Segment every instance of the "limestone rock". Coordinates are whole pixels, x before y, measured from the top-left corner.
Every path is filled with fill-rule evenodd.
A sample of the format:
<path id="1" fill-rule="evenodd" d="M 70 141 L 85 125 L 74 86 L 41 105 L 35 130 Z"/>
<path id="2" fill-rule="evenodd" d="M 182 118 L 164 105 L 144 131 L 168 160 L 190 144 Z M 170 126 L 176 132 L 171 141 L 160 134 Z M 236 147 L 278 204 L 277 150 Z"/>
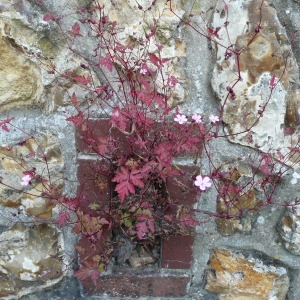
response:
<path id="1" fill-rule="evenodd" d="M 134 250 L 131 256 L 130 255 L 129 261 L 130 265 L 134 268 L 136 268 L 150 264 L 155 262 L 155 260 L 154 256 L 149 254 L 144 248 L 141 248 L 139 252 L 135 251 Z"/>
<path id="2" fill-rule="evenodd" d="M 128 45 L 132 47 L 134 55 L 130 55 L 133 60 L 133 56 L 140 57 L 144 50 L 145 31 L 149 35 L 151 27 L 156 28 L 156 32 L 155 37 L 150 37 L 148 46 L 146 46 L 148 51 L 157 55 L 158 51 L 157 43 L 163 47 L 159 55 L 162 59 L 170 59 L 158 73 L 156 83 L 162 89 L 163 78 L 167 78 L 168 74 L 176 77 L 178 82 L 172 92 L 172 96 L 169 102 L 170 107 L 184 101 L 186 96 L 186 92 L 182 84 L 186 77 L 179 71 L 180 59 L 186 57 L 185 45 L 177 28 L 181 20 L 170 11 L 170 3 L 163 0 L 153 1 L 148 0 L 141 2 L 142 9 L 138 7 L 138 2 L 131 0 L 118 0 L 113 2 L 103 0 L 99 3 L 104 6 L 111 21 L 116 21 L 120 28 L 117 38 L 122 45 Z M 171 1 L 172 8 L 178 16 L 182 17 L 184 13 L 180 1 Z M 157 71 L 154 64 L 147 66 L 155 72 Z M 144 27 L 142 24 L 148 24 Z M 131 64 L 134 65 L 134 59 Z"/>
<path id="3" fill-rule="evenodd" d="M 42 134 L 38 134 L 35 139 L 31 138 L 20 142 L 16 145 L 0 147 L 0 169 L 2 181 L 6 185 L 0 185 L 0 203 L 4 206 L 17 208 L 22 207 L 28 215 L 47 218 L 51 217 L 51 212 L 54 205 L 48 199 L 43 197 L 43 192 L 50 192 L 50 188 L 58 193 L 63 185 L 62 174 L 64 168 L 64 164 L 58 138 L 52 132 L 45 132 Z M 32 171 L 32 179 L 29 185 L 25 186 L 20 185 L 25 171 Z"/>
<path id="4" fill-rule="evenodd" d="M 46 113 L 50 113 L 58 109 L 63 106 L 70 104 L 70 96 L 74 91 L 77 95 L 79 100 L 84 100 L 88 93 L 76 85 L 71 75 L 87 75 L 81 67 L 80 69 L 81 60 L 73 55 L 66 46 L 65 40 L 58 29 L 44 21 L 42 15 L 27 2 L 23 5 L 11 5 L 2 7 L 3 11 L 0 12 L 0 48 L 1 52 L 0 61 L 0 73 L 3 79 L 0 88 L 0 103 L 2 108 L 9 109 L 13 108 L 15 109 L 30 108 L 38 106 Z M 54 65 L 57 71 L 56 77 L 50 72 Z M 94 76 L 95 83 L 97 84 L 97 77 Z M 70 76 L 64 76 L 67 72 Z"/>
<path id="5" fill-rule="evenodd" d="M 284 242 L 283 243 L 286 249 L 293 253 L 293 254 L 300 255 L 300 207 L 299 205 L 295 205 L 294 209 L 290 207 L 287 207 L 284 215 L 281 220 L 280 229 L 280 234 Z"/>
<path id="6" fill-rule="evenodd" d="M 242 252 L 225 250 L 226 249 L 217 249 L 212 252 L 209 261 L 205 289 L 212 293 L 219 294 L 222 300 L 236 299 L 267 300 L 271 299 L 278 300 L 282 300 L 286 299 L 286 295 L 289 287 L 289 279 L 286 268 L 275 266 L 271 264 L 267 264 L 260 260 L 255 258 L 250 255 L 246 257 Z"/>
<path id="7" fill-rule="evenodd" d="M 0 35 L 0 74 L 1 78 L 0 93 L 0 104 L 3 110 L 4 109 L 28 106 L 34 106 L 39 97 L 42 89 L 39 68 L 27 58 L 22 49 L 15 44 L 14 40 Z"/>
<path id="8" fill-rule="evenodd" d="M 299 93 L 299 72 L 296 61 L 292 53 L 290 44 L 284 28 L 277 18 L 276 11 L 268 1 L 253 0 L 249 1 L 238 0 L 228 2 L 228 11 L 224 7 L 224 1 L 219 0 L 217 4 L 211 27 L 216 30 L 218 27 L 217 36 L 212 37 L 217 43 L 212 42 L 216 60 L 212 80 L 212 86 L 221 102 L 223 111 L 222 120 L 227 126 L 228 133 L 235 134 L 228 138 L 233 142 L 267 151 L 271 148 L 287 149 L 282 154 L 288 153 L 287 147 L 296 142 L 286 138 L 284 132 L 284 128 L 296 128 L 299 124 L 299 110 L 300 106 Z M 271 95 L 270 83 L 273 76 L 277 85 Z M 229 93 L 231 87 L 234 94 Z M 238 82 L 238 72 L 241 77 Z"/>
<path id="9" fill-rule="evenodd" d="M 62 254 L 63 246 L 61 233 L 48 225 L 28 226 L 17 224 L 0 235 L 0 297 L 7 297 L 4 299 L 18 299 L 20 296 L 52 286 L 61 280 L 64 275 L 64 258 Z"/>
<path id="10" fill-rule="evenodd" d="M 251 169 L 247 165 L 240 162 L 224 164 L 220 170 L 223 175 L 221 180 L 219 180 L 219 188 L 225 192 L 219 195 L 217 203 L 217 212 L 221 217 L 215 220 L 219 232 L 223 235 L 231 235 L 237 232 L 248 232 L 252 229 L 252 225 L 250 216 L 251 212 L 255 210 L 261 202 L 257 196 L 257 191 L 254 187 L 254 183 L 250 184 L 254 178 Z"/>

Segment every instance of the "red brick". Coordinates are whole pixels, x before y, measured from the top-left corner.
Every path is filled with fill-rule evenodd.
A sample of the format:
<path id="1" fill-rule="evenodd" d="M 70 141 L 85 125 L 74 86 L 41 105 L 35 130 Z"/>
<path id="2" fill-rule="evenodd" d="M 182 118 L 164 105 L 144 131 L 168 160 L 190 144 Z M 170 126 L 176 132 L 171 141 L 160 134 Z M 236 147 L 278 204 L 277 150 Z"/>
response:
<path id="1" fill-rule="evenodd" d="M 162 240 L 161 251 L 161 267 L 171 269 L 190 269 L 193 257 L 193 253 L 192 249 L 194 241 L 194 237 L 191 235 L 186 236 L 175 236 Z M 193 166 L 177 166 L 186 174 L 175 176 L 167 180 L 167 190 L 169 195 L 169 199 L 174 205 L 166 213 L 176 215 L 177 210 L 177 206 L 182 205 L 192 208 L 197 201 L 198 193 L 197 195 L 197 190 L 193 183 L 193 178 L 197 169 Z"/>
<path id="2" fill-rule="evenodd" d="M 175 276 L 164 276 L 157 274 L 142 274 L 138 275 L 132 274 L 115 274 L 111 275 L 100 276 L 95 286 L 89 279 L 82 282 L 83 288 L 86 293 L 90 295 L 100 295 L 105 293 L 112 297 L 141 297 L 145 296 L 162 297 L 184 297 L 186 294 L 187 286 L 189 282 L 190 278 L 179 274 Z"/>
<path id="3" fill-rule="evenodd" d="M 96 285 L 89 280 L 82 281 L 83 290 L 88 294 L 93 295 L 100 295 L 105 293 L 112 297 L 141 297 L 145 296 L 164 297 L 184 297 L 186 294 L 187 286 L 190 279 L 185 273 L 160 275 L 159 270 L 148 268 L 152 271 L 147 273 L 140 269 L 133 269 L 125 271 L 122 275 L 114 268 L 115 272 L 111 275 L 105 275 L 100 277 Z M 112 193 L 111 176 L 112 176 L 109 163 L 99 160 L 87 159 L 89 160 L 80 159 L 78 162 L 78 175 L 79 185 L 78 192 L 86 198 L 87 202 L 80 204 L 85 207 L 85 211 L 89 210 L 88 206 L 93 203 L 96 203 L 103 207 L 108 205 L 111 199 Z M 190 269 L 192 258 L 192 248 L 194 240 L 193 235 L 190 236 L 176 236 L 162 241 L 161 256 L 161 264 L 160 268 L 171 269 Z M 178 166 L 187 174 L 168 179 L 167 184 L 167 189 L 171 202 L 177 205 L 193 206 L 197 200 L 197 190 L 193 184 L 193 178 L 196 168 L 192 166 Z M 108 120 L 98 120 L 96 121 L 90 121 L 89 128 L 93 129 L 93 137 L 96 141 L 99 136 L 106 137 L 111 134 L 120 141 L 120 146 L 127 150 L 130 149 L 125 136 L 115 129 L 111 129 Z M 101 254 L 101 250 L 105 245 L 103 241 L 98 241 L 97 245 L 93 246 L 86 238 L 82 238 L 78 245 L 86 250 L 82 255 Z M 84 152 L 92 153 L 93 149 L 84 142 L 84 136 L 85 132 L 79 130 L 76 137 L 78 150 Z M 176 214 L 176 207 L 170 209 L 167 213 Z M 109 237 L 109 233 L 105 232 L 106 237 Z"/>
<path id="4" fill-rule="evenodd" d="M 77 169 L 79 183 L 78 192 L 86 201 L 81 203 L 81 208 L 83 207 L 87 208 L 91 204 L 95 203 L 103 207 L 109 204 L 111 197 L 112 190 L 111 189 L 110 169 L 110 165 L 102 160 L 89 159 L 89 160 L 80 159 L 78 162 L 78 171 Z M 102 174 L 108 174 L 106 176 Z"/>
<path id="5" fill-rule="evenodd" d="M 193 258 L 193 253 L 192 249 L 194 241 L 194 236 L 174 236 L 167 239 L 162 240 L 161 251 L 161 267 L 171 269 L 188 269 L 191 267 L 191 263 Z"/>
<path id="6" fill-rule="evenodd" d="M 126 135 L 121 132 L 117 129 L 112 127 L 108 119 L 100 119 L 98 120 L 88 120 L 87 126 L 88 130 L 84 131 L 83 132 L 82 127 L 76 127 L 76 146 L 79 152 L 83 152 L 92 153 L 96 153 L 97 143 L 100 137 L 106 138 L 111 136 L 117 140 L 118 147 L 122 149 L 125 153 L 129 148 L 128 141 L 127 143 Z"/>
<path id="7" fill-rule="evenodd" d="M 192 207 L 197 201 L 197 189 L 194 184 L 194 176 L 196 172 L 197 168 L 193 166 L 182 166 L 178 165 L 181 171 L 185 172 L 185 174 L 172 177 L 167 180 L 167 189 L 171 202 L 178 205 L 184 205 Z"/>

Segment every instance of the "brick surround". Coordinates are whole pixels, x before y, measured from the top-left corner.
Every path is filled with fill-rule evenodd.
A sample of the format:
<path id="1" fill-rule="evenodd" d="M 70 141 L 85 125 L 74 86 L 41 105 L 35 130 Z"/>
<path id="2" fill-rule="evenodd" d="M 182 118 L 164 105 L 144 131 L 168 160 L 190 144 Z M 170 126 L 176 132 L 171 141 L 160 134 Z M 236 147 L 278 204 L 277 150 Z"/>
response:
<path id="1" fill-rule="evenodd" d="M 147 267 L 141 268 L 121 267 L 113 267 L 111 274 L 100 276 L 95 286 L 90 279 L 82 281 L 82 285 L 84 293 L 90 295 L 100 295 L 105 293 L 112 297 L 138 297 L 145 296 L 168 297 L 183 297 L 186 295 L 190 280 L 189 273 L 193 257 L 192 250 L 194 238 L 191 234 L 187 236 L 175 236 L 168 239 L 162 240 L 159 267 Z M 92 203 L 103 204 L 110 200 L 113 189 L 108 179 L 104 176 L 97 178 L 91 178 L 91 172 L 94 176 L 96 168 L 103 168 L 109 171 L 110 166 L 97 159 L 97 156 L 93 155 L 94 149 L 84 142 L 85 137 L 85 132 L 78 130 L 77 135 L 77 146 L 79 153 L 86 153 L 78 161 L 78 177 L 80 182 L 78 191 L 88 199 L 85 205 L 85 209 L 89 210 L 88 206 Z M 196 189 L 190 189 L 192 181 L 183 176 L 178 176 L 167 181 L 167 188 L 168 194 L 173 203 L 192 207 L 197 201 Z M 97 121 L 92 121 L 90 125 L 93 130 L 93 138 L 111 134 L 118 138 L 122 146 L 126 152 L 126 138 L 116 130 L 109 132 L 110 127 L 107 120 L 101 120 Z M 180 169 L 189 174 L 195 172 L 194 166 L 181 166 Z M 93 251 L 86 240 L 82 239 L 79 246 L 86 248 L 86 252 Z M 179 179 L 187 189 L 184 189 L 176 183 Z M 100 243 L 96 250 L 102 252 Z M 176 213 L 170 208 L 168 213 Z"/>

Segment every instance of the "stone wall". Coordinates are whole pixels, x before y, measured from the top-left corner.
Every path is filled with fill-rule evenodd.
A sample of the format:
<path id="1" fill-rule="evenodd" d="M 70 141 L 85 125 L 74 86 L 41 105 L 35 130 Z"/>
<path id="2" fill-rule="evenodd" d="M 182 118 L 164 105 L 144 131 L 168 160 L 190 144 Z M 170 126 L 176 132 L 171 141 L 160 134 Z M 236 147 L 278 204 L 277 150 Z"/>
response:
<path id="1" fill-rule="evenodd" d="M 170 106 L 180 105 L 180 112 L 222 115 L 223 132 L 230 138 L 217 139 L 211 144 L 214 162 L 227 170 L 232 170 L 233 177 L 227 179 L 237 184 L 252 176 L 252 170 L 245 166 L 243 159 L 257 150 L 268 152 L 272 148 L 272 158 L 280 160 L 280 155 L 286 156 L 286 172 L 273 196 L 279 205 L 271 205 L 238 218 L 220 219 L 197 216 L 201 223 L 195 230 L 192 267 L 181 273 L 176 264 L 171 273 L 160 273 L 159 277 L 151 279 L 155 292 L 140 287 L 142 297 L 159 296 L 186 299 L 300 299 L 300 242 L 299 231 L 300 213 L 298 205 L 287 207 L 281 205 L 299 198 L 300 167 L 297 150 L 290 156 L 290 148 L 299 149 L 300 101 L 299 71 L 300 55 L 298 32 L 300 28 L 300 1 L 232 0 L 162 1 L 101 0 L 98 5 L 105 5 L 111 20 L 119 22 L 123 27 L 117 38 L 124 43 L 132 43 L 145 33 L 141 22 L 151 23 L 154 17 L 160 16 L 157 37 L 164 46 L 162 57 L 170 59 L 160 76 L 169 72 L 179 80 L 170 102 Z M 5 184 L 0 186 L 0 299 L 112 299 L 109 294 L 90 296 L 98 289 L 82 288 L 73 276 L 73 269 L 78 267 L 77 255 L 74 247 L 78 238 L 69 227 L 58 226 L 54 221 L 63 208 L 38 193 L 45 186 L 42 179 L 24 187 L 21 182 L 25 170 L 48 175 L 52 187 L 71 197 L 75 197 L 81 178 L 77 173 L 77 166 L 90 154 L 77 154 L 75 126 L 65 118 L 76 114 L 74 107 L 67 104 L 74 92 L 83 106 L 90 96 L 88 91 L 65 75 L 72 72 L 82 76 L 90 75 L 82 65 L 80 54 L 89 55 L 97 37 L 84 35 L 86 28 L 81 26 L 82 38 L 76 40 L 71 52 L 63 34 L 73 26 L 77 7 L 90 5 L 93 0 L 43 0 L 2 0 L 0 4 L 0 178 Z M 195 208 L 221 213 L 225 210 L 226 199 L 217 199 L 217 192 L 213 189 L 202 194 Z M 252 190 L 247 198 L 241 198 L 235 207 L 228 208 L 231 215 L 238 209 L 251 209 L 259 204 L 262 191 Z M 239 71 L 237 71 L 234 56 L 226 56 L 226 46 L 241 50 Z M 61 29 L 43 18 L 51 11 L 56 16 L 69 16 L 61 20 Z M 186 25 L 184 21 L 191 11 L 195 28 Z M 209 172 L 209 161 L 203 157 L 201 168 Z M 95 80 L 102 81 L 104 75 L 92 69 Z M 120 281 L 112 276 L 102 280 L 108 284 Z M 103 112 L 93 107 L 92 117 L 99 117 Z M 201 36 L 201 32 L 211 33 L 210 41 Z M 150 40 L 148 48 L 154 50 L 156 40 Z M 169 287 L 166 291 L 160 291 L 159 282 Z M 185 165 L 193 164 L 187 158 L 179 162 Z M 257 111 L 261 117 L 253 124 Z M 147 285 L 147 278 L 140 281 L 142 286 Z M 146 14 L 137 6 L 140 1 Z M 126 295 L 126 284 L 121 296 Z M 228 87 L 235 86 L 232 93 Z M 171 240 L 171 247 L 177 244 Z M 234 135 L 244 130 L 244 134 Z M 190 250 L 182 247 L 182 252 Z"/>

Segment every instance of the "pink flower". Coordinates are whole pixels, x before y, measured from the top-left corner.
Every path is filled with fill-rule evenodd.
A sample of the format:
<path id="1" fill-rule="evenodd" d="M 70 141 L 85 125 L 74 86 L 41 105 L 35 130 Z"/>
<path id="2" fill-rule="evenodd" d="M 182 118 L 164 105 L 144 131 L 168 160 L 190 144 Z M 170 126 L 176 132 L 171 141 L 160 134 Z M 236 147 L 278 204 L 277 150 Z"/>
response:
<path id="1" fill-rule="evenodd" d="M 200 174 L 199 176 L 197 176 L 195 181 L 194 184 L 200 188 L 200 190 L 204 191 L 206 188 L 211 187 L 211 185 L 210 178 L 206 176 L 204 177 L 203 178 Z"/>
<path id="2" fill-rule="evenodd" d="M 141 74 L 145 75 L 148 71 L 147 69 L 143 68 L 141 68 L 140 71 Z"/>
<path id="3" fill-rule="evenodd" d="M 177 114 L 175 118 L 174 117 L 174 121 L 178 122 L 179 124 L 183 124 L 187 122 L 187 119 L 185 115 Z"/>
<path id="4" fill-rule="evenodd" d="M 22 177 L 22 180 L 21 185 L 23 186 L 27 186 L 32 178 L 30 175 L 24 175 L 26 176 Z"/>
<path id="5" fill-rule="evenodd" d="M 197 123 L 202 123 L 202 116 L 197 114 L 193 114 L 192 119 Z"/>
<path id="6" fill-rule="evenodd" d="M 215 123 L 220 121 L 218 116 L 210 115 L 210 117 L 209 118 L 212 123 Z"/>

